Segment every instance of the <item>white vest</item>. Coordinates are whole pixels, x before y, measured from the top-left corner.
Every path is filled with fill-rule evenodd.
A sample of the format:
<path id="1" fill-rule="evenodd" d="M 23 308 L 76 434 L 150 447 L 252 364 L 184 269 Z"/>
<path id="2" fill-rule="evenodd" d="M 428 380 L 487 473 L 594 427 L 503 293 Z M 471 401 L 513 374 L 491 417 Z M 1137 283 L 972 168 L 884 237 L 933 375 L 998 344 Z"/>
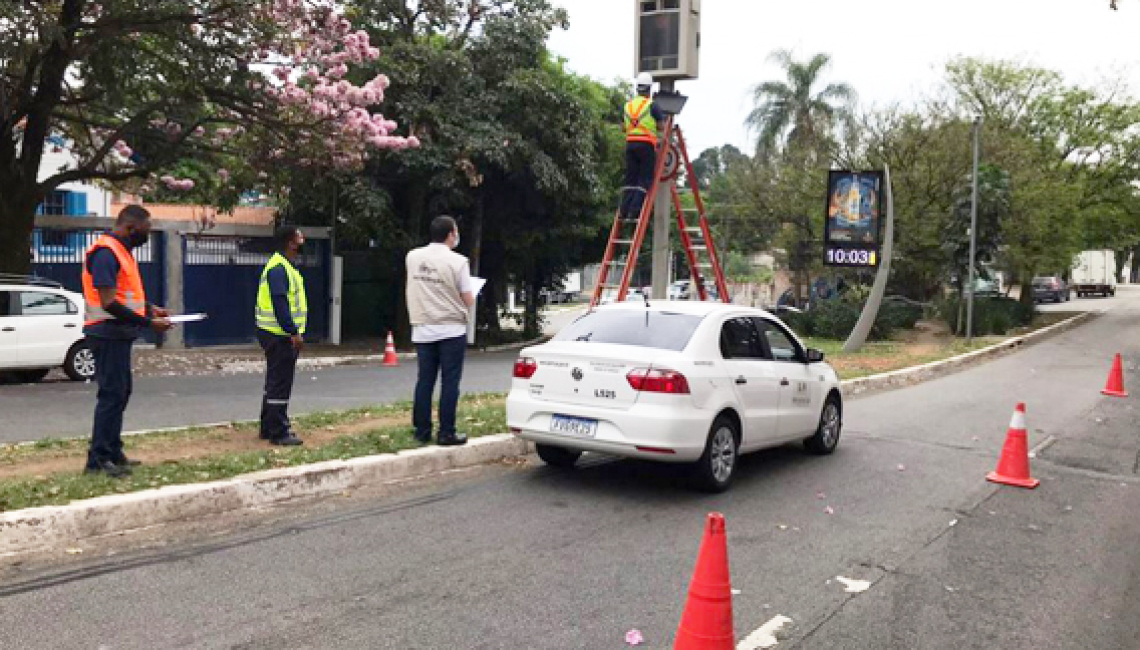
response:
<path id="1" fill-rule="evenodd" d="M 469 312 L 458 287 L 458 277 L 468 263 L 467 258 L 441 245 L 429 245 L 408 252 L 406 259 L 407 280 L 406 285 L 406 297 L 410 320 L 413 326 L 451 324 L 467 325 Z"/>

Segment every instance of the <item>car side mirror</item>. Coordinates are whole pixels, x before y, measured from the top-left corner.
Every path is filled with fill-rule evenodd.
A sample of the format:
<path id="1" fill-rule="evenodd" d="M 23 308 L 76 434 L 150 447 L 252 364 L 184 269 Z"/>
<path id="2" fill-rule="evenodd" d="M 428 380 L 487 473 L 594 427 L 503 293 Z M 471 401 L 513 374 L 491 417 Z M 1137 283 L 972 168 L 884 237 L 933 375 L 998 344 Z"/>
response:
<path id="1" fill-rule="evenodd" d="M 823 362 L 825 357 L 824 353 L 816 349 L 807 349 L 807 362 L 810 364 Z"/>

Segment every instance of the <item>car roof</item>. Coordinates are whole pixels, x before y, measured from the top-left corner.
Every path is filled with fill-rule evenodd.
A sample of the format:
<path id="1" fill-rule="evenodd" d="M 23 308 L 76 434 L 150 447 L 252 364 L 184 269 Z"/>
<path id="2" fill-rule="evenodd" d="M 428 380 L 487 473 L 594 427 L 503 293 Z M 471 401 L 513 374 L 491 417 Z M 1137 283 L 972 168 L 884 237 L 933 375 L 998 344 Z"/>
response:
<path id="1" fill-rule="evenodd" d="M 746 306 L 709 301 L 674 301 L 650 299 L 648 310 L 652 312 L 666 312 L 706 317 L 711 315 L 743 312 L 755 315 L 775 316 L 763 310 Z M 596 311 L 614 311 L 618 310 L 633 311 L 639 310 L 643 311 L 647 309 L 644 302 L 629 302 L 613 303 L 598 307 Z"/>

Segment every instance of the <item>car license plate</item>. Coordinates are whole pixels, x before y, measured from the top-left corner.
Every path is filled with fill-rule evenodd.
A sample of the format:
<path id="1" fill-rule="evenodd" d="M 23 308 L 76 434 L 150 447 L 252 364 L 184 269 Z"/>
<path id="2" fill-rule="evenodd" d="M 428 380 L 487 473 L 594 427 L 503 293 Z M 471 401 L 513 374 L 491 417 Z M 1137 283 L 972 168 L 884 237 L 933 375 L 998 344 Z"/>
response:
<path id="1" fill-rule="evenodd" d="M 593 419 L 579 418 L 560 415 L 553 415 L 550 426 L 551 432 L 564 433 L 582 437 L 595 437 L 598 426 L 598 421 Z"/>

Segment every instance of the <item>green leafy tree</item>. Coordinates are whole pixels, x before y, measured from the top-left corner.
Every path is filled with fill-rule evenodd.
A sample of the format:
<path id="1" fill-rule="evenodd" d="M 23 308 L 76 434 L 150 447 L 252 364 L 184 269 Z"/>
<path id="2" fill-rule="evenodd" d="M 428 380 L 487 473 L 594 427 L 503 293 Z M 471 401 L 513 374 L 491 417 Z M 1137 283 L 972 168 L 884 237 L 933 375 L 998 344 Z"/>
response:
<path id="1" fill-rule="evenodd" d="M 52 2 L 8 2 L 0 4 L 0 207 L 0 271 L 26 272 L 30 264 L 29 246 L 36 208 L 51 190 L 67 182 L 132 183 L 143 194 L 164 189 L 192 193 L 226 207 L 234 205 L 245 187 L 279 188 L 286 178 L 282 171 L 294 166 L 360 167 L 368 150 L 402 149 L 419 145 L 416 140 L 396 136 L 397 125 L 370 110 L 382 102 L 390 79 L 377 74 L 359 86 L 344 79 L 350 67 L 378 58 L 380 51 L 339 12 L 340 3 L 291 0 L 60 0 Z M 63 139 L 78 161 L 67 169 L 41 170 L 45 141 L 57 137 Z"/>

